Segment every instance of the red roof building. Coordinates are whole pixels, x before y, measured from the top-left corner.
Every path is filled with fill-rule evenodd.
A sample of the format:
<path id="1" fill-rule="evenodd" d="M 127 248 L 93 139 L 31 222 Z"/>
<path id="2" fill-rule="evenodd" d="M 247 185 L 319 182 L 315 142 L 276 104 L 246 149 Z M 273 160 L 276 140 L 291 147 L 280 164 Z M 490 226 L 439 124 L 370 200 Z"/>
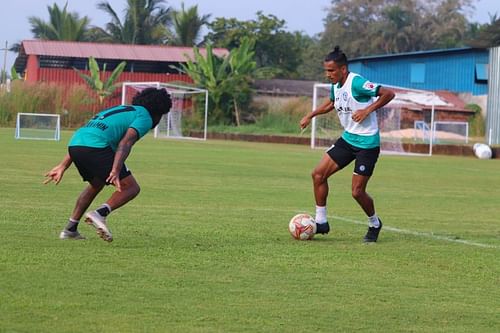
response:
<path id="1" fill-rule="evenodd" d="M 115 83 L 128 82 L 181 82 L 192 83 L 191 78 L 177 69 L 189 59 L 194 59 L 193 47 L 180 47 L 157 45 L 135 45 L 100 43 L 37 40 L 26 40 L 21 43 L 19 54 L 15 61 L 14 66 L 17 72 L 24 78 L 25 82 L 33 83 L 40 82 L 62 85 L 69 87 L 75 85 L 86 85 L 75 69 L 89 75 L 88 58 L 92 56 L 96 59 L 102 74 L 101 80 L 107 79 L 113 71 L 122 61 L 126 61 L 126 67 Z M 90 106 L 95 112 L 100 107 L 107 107 L 121 103 L 121 90 L 117 89 L 113 95 L 106 99 L 104 105 L 94 104 Z M 230 53 L 225 49 L 215 48 L 212 53 L 221 57 Z M 207 50 L 200 48 L 200 54 L 205 55 Z M 94 94 L 88 89 L 90 95 Z M 104 65 L 106 69 L 103 73 Z"/>
<path id="2" fill-rule="evenodd" d="M 21 74 L 27 82 L 53 82 L 67 84 L 84 83 L 74 69 L 87 70 L 89 57 L 94 57 L 102 70 L 105 63 L 108 76 L 121 61 L 127 61 L 127 66 L 118 81 L 157 81 L 162 82 L 181 81 L 190 82 L 190 78 L 181 73 L 176 69 L 189 58 L 194 59 L 192 47 L 180 47 L 157 45 L 135 45 L 79 42 L 33 40 L 26 40 L 21 43 L 20 51 L 14 65 L 17 72 Z M 228 54 L 227 49 L 216 48 L 212 50 L 216 56 L 224 56 Z M 201 54 L 205 54 L 205 49 L 200 49 Z"/>

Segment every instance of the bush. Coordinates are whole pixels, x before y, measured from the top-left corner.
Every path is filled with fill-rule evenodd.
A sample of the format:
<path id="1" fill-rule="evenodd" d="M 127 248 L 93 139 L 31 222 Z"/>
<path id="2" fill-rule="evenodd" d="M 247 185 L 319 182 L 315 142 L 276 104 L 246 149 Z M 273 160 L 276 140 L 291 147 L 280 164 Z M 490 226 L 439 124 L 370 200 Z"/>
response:
<path id="1" fill-rule="evenodd" d="M 64 86 L 51 83 L 29 83 L 17 80 L 12 83 L 10 92 L 4 91 L 0 91 L 0 126 L 5 127 L 14 127 L 16 119 L 17 113 L 38 113 L 61 114 L 61 126 L 64 128 L 75 128 L 80 126 L 86 122 L 92 114 L 91 106 L 92 102 L 85 87 L 77 85 L 72 86 L 68 89 Z"/>
<path id="2" fill-rule="evenodd" d="M 234 133 L 292 135 L 300 135 L 299 123 L 302 117 L 310 111 L 311 107 L 311 99 L 306 97 L 292 97 L 290 98 L 261 98 L 251 104 L 249 112 L 244 114 L 245 123 L 241 126 L 226 126 L 222 125 L 216 126 L 210 126 L 209 131 L 213 132 Z"/>
<path id="3" fill-rule="evenodd" d="M 485 120 L 483 116 L 481 111 L 482 111 L 480 106 L 476 104 L 468 104 L 464 107 L 467 109 L 474 111 L 474 116 L 470 118 L 469 124 L 470 136 L 475 137 L 484 137 L 485 135 Z"/>

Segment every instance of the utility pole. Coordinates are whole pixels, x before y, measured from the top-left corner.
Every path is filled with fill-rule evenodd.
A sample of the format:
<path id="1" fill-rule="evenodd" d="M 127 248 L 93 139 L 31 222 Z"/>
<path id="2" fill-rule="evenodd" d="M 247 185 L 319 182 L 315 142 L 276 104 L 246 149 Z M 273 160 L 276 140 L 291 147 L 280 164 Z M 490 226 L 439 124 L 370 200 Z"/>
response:
<path id="1" fill-rule="evenodd" d="M 5 44 L 5 48 L 1 49 L 4 50 L 4 55 L 3 70 L 1 76 L 1 80 L 0 80 L 2 84 L 7 82 L 7 74 L 6 69 L 7 55 L 8 47 L 8 43 L 6 40 Z"/>

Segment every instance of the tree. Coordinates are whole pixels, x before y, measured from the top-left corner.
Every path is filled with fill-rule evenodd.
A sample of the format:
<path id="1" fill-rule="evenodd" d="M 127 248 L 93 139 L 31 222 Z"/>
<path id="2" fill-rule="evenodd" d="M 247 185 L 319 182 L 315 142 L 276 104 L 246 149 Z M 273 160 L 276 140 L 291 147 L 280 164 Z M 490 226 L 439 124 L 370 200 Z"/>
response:
<path id="1" fill-rule="evenodd" d="M 88 61 L 90 75 L 85 74 L 75 68 L 74 69 L 79 75 L 87 84 L 97 95 L 100 103 L 102 105 L 105 98 L 112 95 L 119 85 L 115 83 L 116 79 L 120 76 L 126 66 L 126 62 L 122 61 L 113 71 L 108 79 L 103 82 L 101 78 L 101 73 L 98 65 L 96 60 L 91 56 Z M 106 64 L 104 64 L 103 69 L 103 73 L 107 72 L 106 71 Z"/>
<path id="2" fill-rule="evenodd" d="M 490 16 L 490 23 L 482 25 L 478 27 L 476 26 L 477 31 L 475 33 L 474 38 L 469 38 L 467 44 L 473 47 L 488 48 L 493 47 L 500 46 L 500 18 L 495 14 Z"/>
<path id="3" fill-rule="evenodd" d="M 266 67 L 275 68 L 281 77 L 285 77 L 289 78 L 298 76 L 297 69 L 302 61 L 303 42 L 306 37 L 299 32 L 292 33 L 285 31 L 285 21 L 279 19 L 273 15 L 266 16 L 261 12 L 257 12 L 257 20 L 241 21 L 234 18 L 218 18 L 209 24 L 210 32 L 206 35 L 206 40 L 218 47 L 223 47 L 231 50 L 240 46 L 244 38 L 247 38 L 254 42 L 255 60 L 258 68 Z"/>
<path id="4" fill-rule="evenodd" d="M 47 22 L 40 18 L 32 16 L 28 18 L 29 22 L 31 26 L 31 30 L 35 38 L 47 40 L 74 41 L 82 41 L 86 40 L 86 34 L 88 30 L 88 26 L 90 21 L 86 15 L 81 19 L 77 13 L 71 13 L 67 11 L 67 2 L 62 10 L 61 10 L 55 2 L 52 7 L 48 5 L 49 21 Z"/>
<path id="5" fill-rule="evenodd" d="M 198 7 L 197 5 L 190 7 L 186 10 L 182 1 L 180 11 L 173 11 L 173 26 L 175 34 L 173 41 L 173 45 L 192 46 L 196 45 L 200 37 L 201 32 L 201 28 L 209 23 L 209 19 L 211 15 L 204 15 L 200 17 L 198 13 Z"/>
<path id="6" fill-rule="evenodd" d="M 472 0 L 439 0 L 431 2 L 422 0 L 333 0 L 325 24 L 325 31 L 322 36 L 320 43 L 325 52 L 332 49 L 334 45 L 340 45 L 350 57 L 379 54 L 406 52 L 462 46 L 467 28 L 467 22 L 464 11 L 471 6 Z"/>
<path id="7" fill-rule="evenodd" d="M 202 55 L 197 47 L 194 47 L 194 59 L 187 58 L 186 64 L 181 64 L 182 68 L 180 70 L 188 74 L 197 86 L 203 87 L 209 91 L 209 97 L 213 106 L 213 113 L 211 118 L 213 123 L 233 123 L 237 125 L 241 124 L 240 109 L 241 105 L 246 101 L 250 100 L 252 91 L 250 87 L 253 77 L 260 75 L 255 71 L 257 63 L 253 60 L 254 52 L 250 50 L 253 48 L 253 41 L 245 37 L 241 42 L 241 46 L 232 50 L 228 56 L 220 58 L 213 54 L 211 43 L 206 46 L 206 57 Z"/>
<path id="8" fill-rule="evenodd" d="M 163 44 L 167 41 L 169 34 L 167 27 L 171 20 L 170 9 L 162 6 L 165 0 L 127 0 L 127 7 L 125 11 L 125 17 L 122 21 L 110 4 L 106 1 L 102 1 L 97 4 L 97 8 L 104 11 L 109 14 L 111 18 L 111 22 L 107 23 L 105 29 L 95 28 L 90 31 L 95 41 L 100 41 L 130 44 Z"/>

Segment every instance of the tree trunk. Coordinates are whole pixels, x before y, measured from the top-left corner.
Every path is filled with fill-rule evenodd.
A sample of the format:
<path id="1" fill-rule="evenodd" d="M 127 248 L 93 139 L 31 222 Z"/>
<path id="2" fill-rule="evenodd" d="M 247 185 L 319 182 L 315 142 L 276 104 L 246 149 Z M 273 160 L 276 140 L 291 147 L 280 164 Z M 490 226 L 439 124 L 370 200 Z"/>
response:
<path id="1" fill-rule="evenodd" d="M 237 99 L 233 99 L 235 114 L 235 118 L 237 127 L 241 126 L 240 125 L 240 116 L 238 106 L 236 100 Z"/>

